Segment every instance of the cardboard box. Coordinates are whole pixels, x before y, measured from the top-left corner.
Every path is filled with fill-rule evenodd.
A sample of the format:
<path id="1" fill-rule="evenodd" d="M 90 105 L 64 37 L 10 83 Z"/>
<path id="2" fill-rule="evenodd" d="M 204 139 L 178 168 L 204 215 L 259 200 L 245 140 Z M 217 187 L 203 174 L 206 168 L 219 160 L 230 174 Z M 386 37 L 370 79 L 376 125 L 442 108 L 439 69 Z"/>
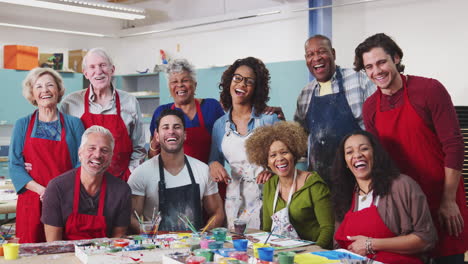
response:
<path id="1" fill-rule="evenodd" d="M 17 45 L 4 45 L 4 68 L 7 69 L 26 70 L 30 70 L 38 66 L 38 47 Z"/>
<path id="2" fill-rule="evenodd" d="M 82 61 L 87 52 L 87 50 L 79 49 L 81 50 L 70 50 L 68 54 L 69 57 L 68 62 L 68 68 L 76 72 L 82 72 Z"/>
<path id="3" fill-rule="evenodd" d="M 62 70 L 63 68 L 63 53 L 40 53 L 39 56 L 39 66 L 42 67 L 47 67 L 52 68 L 55 70 Z"/>

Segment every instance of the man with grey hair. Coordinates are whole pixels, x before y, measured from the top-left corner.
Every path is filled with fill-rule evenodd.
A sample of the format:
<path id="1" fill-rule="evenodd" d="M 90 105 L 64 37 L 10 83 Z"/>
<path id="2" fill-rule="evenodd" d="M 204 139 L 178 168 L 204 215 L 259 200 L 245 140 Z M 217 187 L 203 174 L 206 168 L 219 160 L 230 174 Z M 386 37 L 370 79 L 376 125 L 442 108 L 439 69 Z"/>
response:
<path id="1" fill-rule="evenodd" d="M 99 125 L 105 127 L 110 130 L 115 140 L 115 145 L 113 158 L 109 168 L 109 173 L 126 181 L 132 170 L 136 168 L 144 159 L 146 155 L 144 135 L 140 119 L 141 115 L 139 104 L 135 97 L 127 92 L 115 89 L 112 84 L 112 77 L 115 71 L 115 67 L 111 59 L 104 49 L 98 48 L 94 48 L 87 53 L 83 60 L 83 74 L 90 82 L 89 88 L 72 93 L 64 99 L 61 105 L 61 111 L 74 116 L 80 117 L 86 129 L 93 125 Z"/>
<path id="2" fill-rule="evenodd" d="M 107 170 L 112 160 L 114 145 L 114 140 L 110 131 L 102 126 L 92 126 L 84 132 L 78 153 L 81 163 L 81 167 L 69 171 L 53 179 L 47 187 L 44 195 L 41 220 L 44 224 L 46 241 L 87 239 L 105 237 L 121 237 L 125 235 L 127 228 L 130 223 L 131 207 L 131 191 L 127 183 L 111 175 Z"/>

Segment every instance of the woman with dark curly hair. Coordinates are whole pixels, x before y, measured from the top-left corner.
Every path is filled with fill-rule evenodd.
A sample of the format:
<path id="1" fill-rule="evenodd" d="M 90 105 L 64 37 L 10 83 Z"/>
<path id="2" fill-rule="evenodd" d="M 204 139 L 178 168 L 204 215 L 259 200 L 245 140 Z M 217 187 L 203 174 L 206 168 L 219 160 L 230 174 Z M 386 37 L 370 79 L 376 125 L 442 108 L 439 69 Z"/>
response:
<path id="1" fill-rule="evenodd" d="M 334 162 L 332 177 L 332 199 L 334 206 L 337 225 L 335 239 L 339 246 L 361 255 L 373 258 L 384 263 L 422 263 L 423 253 L 434 246 L 437 239 L 437 235 L 433 224 L 426 197 L 417 183 L 409 177 L 400 173 L 388 155 L 377 140 L 369 132 L 360 131 L 348 135 L 342 140 Z"/>
<path id="2" fill-rule="evenodd" d="M 330 248 L 334 228 L 333 211 L 330 200 L 330 191 L 323 179 L 315 172 L 302 171 L 295 168 L 297 161 L 307 150 L 307 134 L 299 124 L 294 122 L 278 122 L 273 125 L 258 128 L 246 142 L 246 148 L 248 156 L 250 162 L 271 170 L 274 175 L 264 186 L 263 195 L 263 230 L 288 237 L 314 241 L 323 248 Z"/>
<path id="3" fill-rule="evenodd" d="M 260 167 L 249 163 L 244 146 L 244 142 L 251 134 L 254 129 L 261 126 L 272 124 L 280 120 L 276 114 L 270 115 L 262 114 L 268 101 L 270 75 L 268 70 L 261 60 L 251 57 L 238 59 L 223 73 L 220 85 L 221 95 L 221 103 L 227 113 L 216 121 L 213 128 L 210 158 L 210 175 L 215 182 L 226 182 L 227 186 L 225 206 L 228 227 L 233 228 L 233 221 L 237 218 L 248 220 L 248 228 L 259 229 L 261 224 L 262 190 L 260 183 L 264 183 L 271 175 Z M 231 177 L 224 168 L 224 159 L 228 162 L 231 168 Z"/>

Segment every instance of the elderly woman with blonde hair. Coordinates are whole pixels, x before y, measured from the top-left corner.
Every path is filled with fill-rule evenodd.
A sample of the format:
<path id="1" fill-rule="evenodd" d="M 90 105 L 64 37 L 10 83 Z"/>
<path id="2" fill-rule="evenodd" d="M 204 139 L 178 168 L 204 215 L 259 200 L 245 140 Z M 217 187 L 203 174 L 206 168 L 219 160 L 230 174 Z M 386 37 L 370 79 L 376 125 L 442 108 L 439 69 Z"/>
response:
<path id="1" fill-rule="evenodd" d="M 48 182 L 53 178 L 79 165 L 79 160 L 77 154 L 84 128 L 80 119 L 59 112 L 56 105 L 60 102 L 65 90 L 61 76 L 54 70 L 47 68 L 36 68 L 31 70 L 23 82 L 23 95 L 31 104 L 38 107 L 33 113 L 16 121 L 13 131 L 9 151 L 9 173 L 18 195 L 16 218 L 16 235 L 21 243 L 30 243 L 45 242 L 44 227 L 40 220 L 41 212 L 41 200 Z"/>
<path id="2" fill-rule="evenodd" d="M 323 248 L 331 247 L 334 228 L 334 220 L 330 197 L 330 191 L 323 179 L 315 172 L 309 172 L 296 169 L 297 162 L 307 150 L 307 134 L 298 123 L 281 121 L 271 126 L 257 128 L 253 134 L 246 142 L 246 148 L 249 161 L 272 171 L 274 175 L 264 186 L 263 193 L 263 230 L 288 237 L 314 241 Z"/>

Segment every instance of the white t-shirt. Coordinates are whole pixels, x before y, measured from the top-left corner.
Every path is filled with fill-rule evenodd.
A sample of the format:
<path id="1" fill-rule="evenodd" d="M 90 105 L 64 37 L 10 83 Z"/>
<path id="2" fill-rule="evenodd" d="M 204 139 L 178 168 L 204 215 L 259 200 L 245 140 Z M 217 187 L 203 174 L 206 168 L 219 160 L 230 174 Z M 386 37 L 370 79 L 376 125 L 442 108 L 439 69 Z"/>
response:
<path id="1" fill-rule="evenodd" d="M 145 197 L 143 214 L 145 219 L 151 219 L 153 212 L 153 208 L 156 207 L 156 213 L 159 209 L 158 183 L 160 179 L 158 155 L 146 161 L 135 169 L 130 176 L 128 183 L 132 191 L 132 195 L 143 196 Z M 188 161 L 191 167 L 195 181 L 199 185 L 200 191 L 200 201 L 202 204 L 203 197 L 214 194 L 218 192 L 218 188 L 216 183 L 212 181 L 209 175 L 209 167 L 204 163 L 194 158 L 187 156 Z M 167 189 L 191 184 L 189 173 L 186 164 L 178 175 L 173 175 L 164 169 L 165 180 Z"/>

